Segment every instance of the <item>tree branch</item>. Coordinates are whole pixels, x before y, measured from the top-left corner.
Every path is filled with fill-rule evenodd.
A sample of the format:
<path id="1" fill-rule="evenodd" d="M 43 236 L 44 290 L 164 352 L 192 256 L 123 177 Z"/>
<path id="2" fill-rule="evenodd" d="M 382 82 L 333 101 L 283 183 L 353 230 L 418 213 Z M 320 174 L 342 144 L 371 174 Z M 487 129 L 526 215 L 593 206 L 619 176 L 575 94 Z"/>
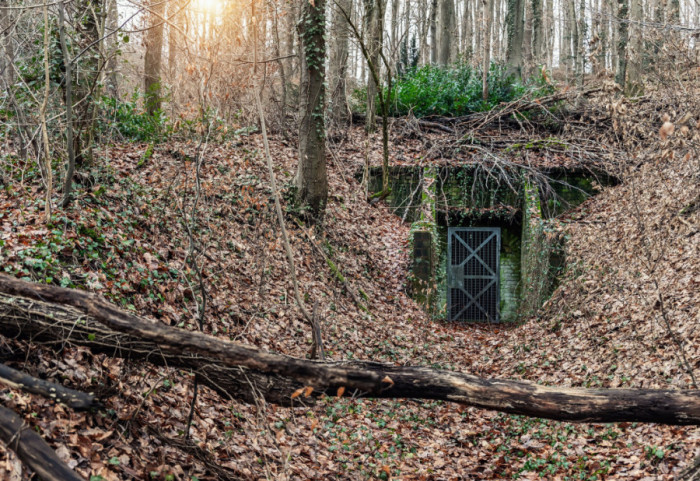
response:
<path id="1" fill-rule="evenodd" d="M 29 426 L 14 412 L 4 407 L 0 407 L 0 439 L 11 449 L 16 453 L 20 460 L 32 470 L 44 481 L 83 481 L 85 480 L 61 461 L 51 447 Z"/>
<path id="2" fill-rule="evenodd" d="M 97 405 L 97 401 L 93 395 L 74 390 L 57 384 L 40 379 L 34 377 L 11 368 L 3 364 L 0 364 L 0 382 L 7 384 L 14 388 L 33 394 L 37 394 L 64 404 L 74 409 L 81 410 L 85 410 Z"/>

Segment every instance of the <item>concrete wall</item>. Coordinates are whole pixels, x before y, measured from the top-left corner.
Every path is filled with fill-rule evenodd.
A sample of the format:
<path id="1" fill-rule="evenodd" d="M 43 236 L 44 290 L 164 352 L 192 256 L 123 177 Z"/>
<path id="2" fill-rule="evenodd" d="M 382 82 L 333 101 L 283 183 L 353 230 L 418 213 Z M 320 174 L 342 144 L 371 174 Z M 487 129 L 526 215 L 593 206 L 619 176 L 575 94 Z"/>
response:
<path id="1" fill-rule="evenodd" d="M 563 250 L 563 241 L 555 234 L 550 221 L 543 218 L 539 194 L 536 187 L 525 180 L 523 188 L 524 192 L 521 269 L 521 299 L 519 309 L 519 316 L 533 316 L 551 294 L 558 274 L 555 269 L 561 268 L 561 258 Z"/>
<path id="2" fill-rule="evenodd" d="M 500 305 L 501 321 L 510 322 L 534 313 L 551 293 L 554 286 L 556 270 L 562 267 L 562 242 L 552 234 L 551 224 L 545 217 L 558 214 L 564 205 L 582 202 L 592 189 L 584 181 L 572 182 L 573 178 L 561 179 L 571 183 L 574 187 L 559 188 L 555 184 L 548 190 L 557 192 L 556 202 L 547 197 L 524 178 L 520 185 L 510 185 L 506 182 L 497 180 L 477 168 L 437 167 L 393 167 L 390 173 L 392 194 L 387 200 L 397 215 L 412 223 L 410 239 L 413 247 L 413 272 L 409 280 L 414 298 L 437 318 L 446 318 L 446 252 L 448 227 L 500 227 L 502 234 L 500 258 Z M 381 169 L 372 169 L 370 180 L 370 192 L 381 189 Z M 544 210 L 540 201 L 541 195 L 544 199 Z"/>

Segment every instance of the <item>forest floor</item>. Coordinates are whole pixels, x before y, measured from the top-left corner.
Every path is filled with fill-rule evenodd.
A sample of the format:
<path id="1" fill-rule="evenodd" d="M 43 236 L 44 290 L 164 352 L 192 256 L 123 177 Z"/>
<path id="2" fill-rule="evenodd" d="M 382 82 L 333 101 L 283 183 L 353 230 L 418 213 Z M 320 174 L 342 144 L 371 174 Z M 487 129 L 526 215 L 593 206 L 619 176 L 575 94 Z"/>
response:
<path id="1" fill-rule="evenodd" d="M 557 386 L 689 388 L 700 363 L 700 165 L 700 123 L 663 141 L 657 134 L 663 113 L 679 119 L 693 105 L 689 99 L 663 98 L 612 109 L 620 130 L 636 129 L 638 141 L 629 144 L 619 135 L 630 156 L 620 163 L 621 184 L 607 189 L 566 215 L 559 226 L 567 236 L 568 268 L 559 288 L 537 317 L 517 326 L 452 324 L 430 318 L 407 296 L 408 228 L 382 204 L 370 205 L 355 176 L 367 155 L 377 165 L 381 151 L 378 135 L 366 143 L 359 127 L 329 157 L 330 198 L 322 235 L 286 216 L 302 294 L 309 308 L 318 305 L 327 355 L 332 359 L 361 359 L 453 369 L 482 376 L 532 380 Z M 700 429 L 642 424 L 573 424 L 502 414 L 440 402 L 324 398 L 289 409 L 268 404 L 247 405 L 200 388 L 189 444 L 183 440 L 193 391 L 191 373 L 126 362 L 69 345 L 59 351 L 0 337 L 0 358 L 17 368 L 80 390 L 102 392 L 105 409 L 96 413 L 80 413 L 7 387 L 0 390 L 3 404 L 22 414 L 71 466 L 91 480 L 152 479 L 671 479 L 700 452 Z M 293 302 L 291 281 L 272 202 L 259 134 L 239 134 L 206 144 L 178 142 L 156 145 L 151 156 L 147 145 L 117 144 L 99 150 L 99 165 L 83 181 L 77 201 L 68 210 L 56 210 L 49 225 L 44 220 L 39 173 L 30 165 L 5 171 L 14 181 L 0 192 L 0 266 L 19 277 L 100 292 L 124 308 L 171 325 L 196 330 L 199 295 L 196 269 L 202 271 L 207 299 L 205 332 L 301 358 L 308 355 L 312 337 Z M 273 135 L 271 146 L 278 181 L 287 192 L 297 162 L 295 145 Z M 419 157 L 424 145 L 394 137 L 391 158 L 397 164 Z M 13 453 L 0 446 L 0 478 L 18 480 L 27 476 Z M 202 149 L 201 196 L 196 199 L 196 150 Z"/>

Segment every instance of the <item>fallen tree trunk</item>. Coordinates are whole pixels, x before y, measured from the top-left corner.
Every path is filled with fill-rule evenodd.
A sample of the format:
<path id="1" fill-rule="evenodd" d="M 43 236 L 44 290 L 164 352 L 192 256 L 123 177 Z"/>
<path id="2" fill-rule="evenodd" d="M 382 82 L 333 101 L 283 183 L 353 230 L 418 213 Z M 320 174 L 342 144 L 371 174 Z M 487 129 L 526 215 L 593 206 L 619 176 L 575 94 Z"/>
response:
<path id="1" fill-rule="evenodd" d="M 97 402 L 95 398 L 92 394 L 85 393 L 67 388 L 61 385 L 42 380 L 16 370 L 2 364 L 0 364 L 0 382 L 4 383 L 13 387 L 33 394 L 37 394 L 64 404 L 76 410 L 86 410 L 96 406 Z"/>
<path id="2" fill-rule="evenodd" d="M 159 351 L 152 353 L 155 359 L 163 352 L 206 357 L 226 366 L 244 366 L 264 373 L 292 378 L 319 391 L 328 389 L 332 395 L 341 387 L 349 394 L 380 398 L 409 398 L 443 400 L 504 412 L 559 420 L 595 422 L 647 422 L 682 425 L 700 425 L 700 390 L 681 391 L 637 389 L 592 389 L 547 387 L 524 381 L 486 379 L 466 374 L 420 367 L 395 366 L 372 362 L 316 362 L 269 353 L 197 332 L 191 332 L 148 321 L 115 308 L 101 297 L 91 293 L 45 285 L 33 284 L 0 274 L 0 292 L 74 306 L 113 331 L 119 331 L 142 341 L 149 341 L 159 346 Z M 101 336 L 114 336 L 113 332 L 105 330 Z"/>
<path id="3" fill-rule="evenodd" d="M 262 395 L 268 402 L 288 406 L 291 402 L 289 394 L 303 385 L 286 377 L 265 375 L 246 368 L 218 365 L 216 360 L 205 357 L 175 352 L 164 349 L 157 343 L 107 328 L 79 310 L 69 306 L 7 295 L 0 293 L 0 332 L 7 337 L 14 337 L 59 349 L 71 344 L 87 347 L 94 353 L 102 353 L 132 361 L 145 361 L 153 365 L 190 370 L 196 373 L 201 383 L 214 390 L 226 398 L 234 398 L 253 403 L 256 395 Z"/>
<path id="4" fill-rule="evenodd" d="M 4 407 L 0 407 L 0 438 L 8 448 L 13 450 L 21 461 L 36 473 L 42 481 L 84 481 L 84 479 L 63 463 L 53 450 L 41 437 L 14 412 Z"/>

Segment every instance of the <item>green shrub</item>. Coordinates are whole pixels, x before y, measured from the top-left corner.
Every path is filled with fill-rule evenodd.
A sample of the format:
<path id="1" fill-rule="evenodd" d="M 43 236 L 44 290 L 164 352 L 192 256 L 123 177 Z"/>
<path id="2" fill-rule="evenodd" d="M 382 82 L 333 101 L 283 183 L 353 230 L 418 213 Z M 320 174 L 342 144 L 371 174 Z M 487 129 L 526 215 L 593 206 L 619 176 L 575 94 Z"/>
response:
<path id="1" fill-rule="evenodd" d="M 456 65 L 448 67 L 427 66 L 410 70 L 395 81 L 390 101 L 390 114 L 396 116 L 411 113 L 418 117 L 434 115 L 447 116 L 459 116 L 478 111 L 490 110 L 502 102 L 508 102 L 528 94 L 538 97 L 551 92 L 553 88 L 540 77 L 533 78 L 523 83 L 506 74 L 505 67 L 498 64 L 492 64 L 489 70 L 488 77 L 489 96 L 487 102 L 482 99 L 482 74 L 480 70 L 467 65 Z"/>
<path id="2" fill-rule="evenodd" d="M 135 91 L 130 100 L 123 101 L 112 97 L 102 97 L 101 105 L 103 112 L 98 128 L 101 132 L 108 136 L 118 135 L 123 140 L 138 142 L 160 142 L 169 134 L 169 127 L 166 117 L 161 110 L 152 115 L 145 111 L 140 105 L 139 99 L 143 95 Z"/>

